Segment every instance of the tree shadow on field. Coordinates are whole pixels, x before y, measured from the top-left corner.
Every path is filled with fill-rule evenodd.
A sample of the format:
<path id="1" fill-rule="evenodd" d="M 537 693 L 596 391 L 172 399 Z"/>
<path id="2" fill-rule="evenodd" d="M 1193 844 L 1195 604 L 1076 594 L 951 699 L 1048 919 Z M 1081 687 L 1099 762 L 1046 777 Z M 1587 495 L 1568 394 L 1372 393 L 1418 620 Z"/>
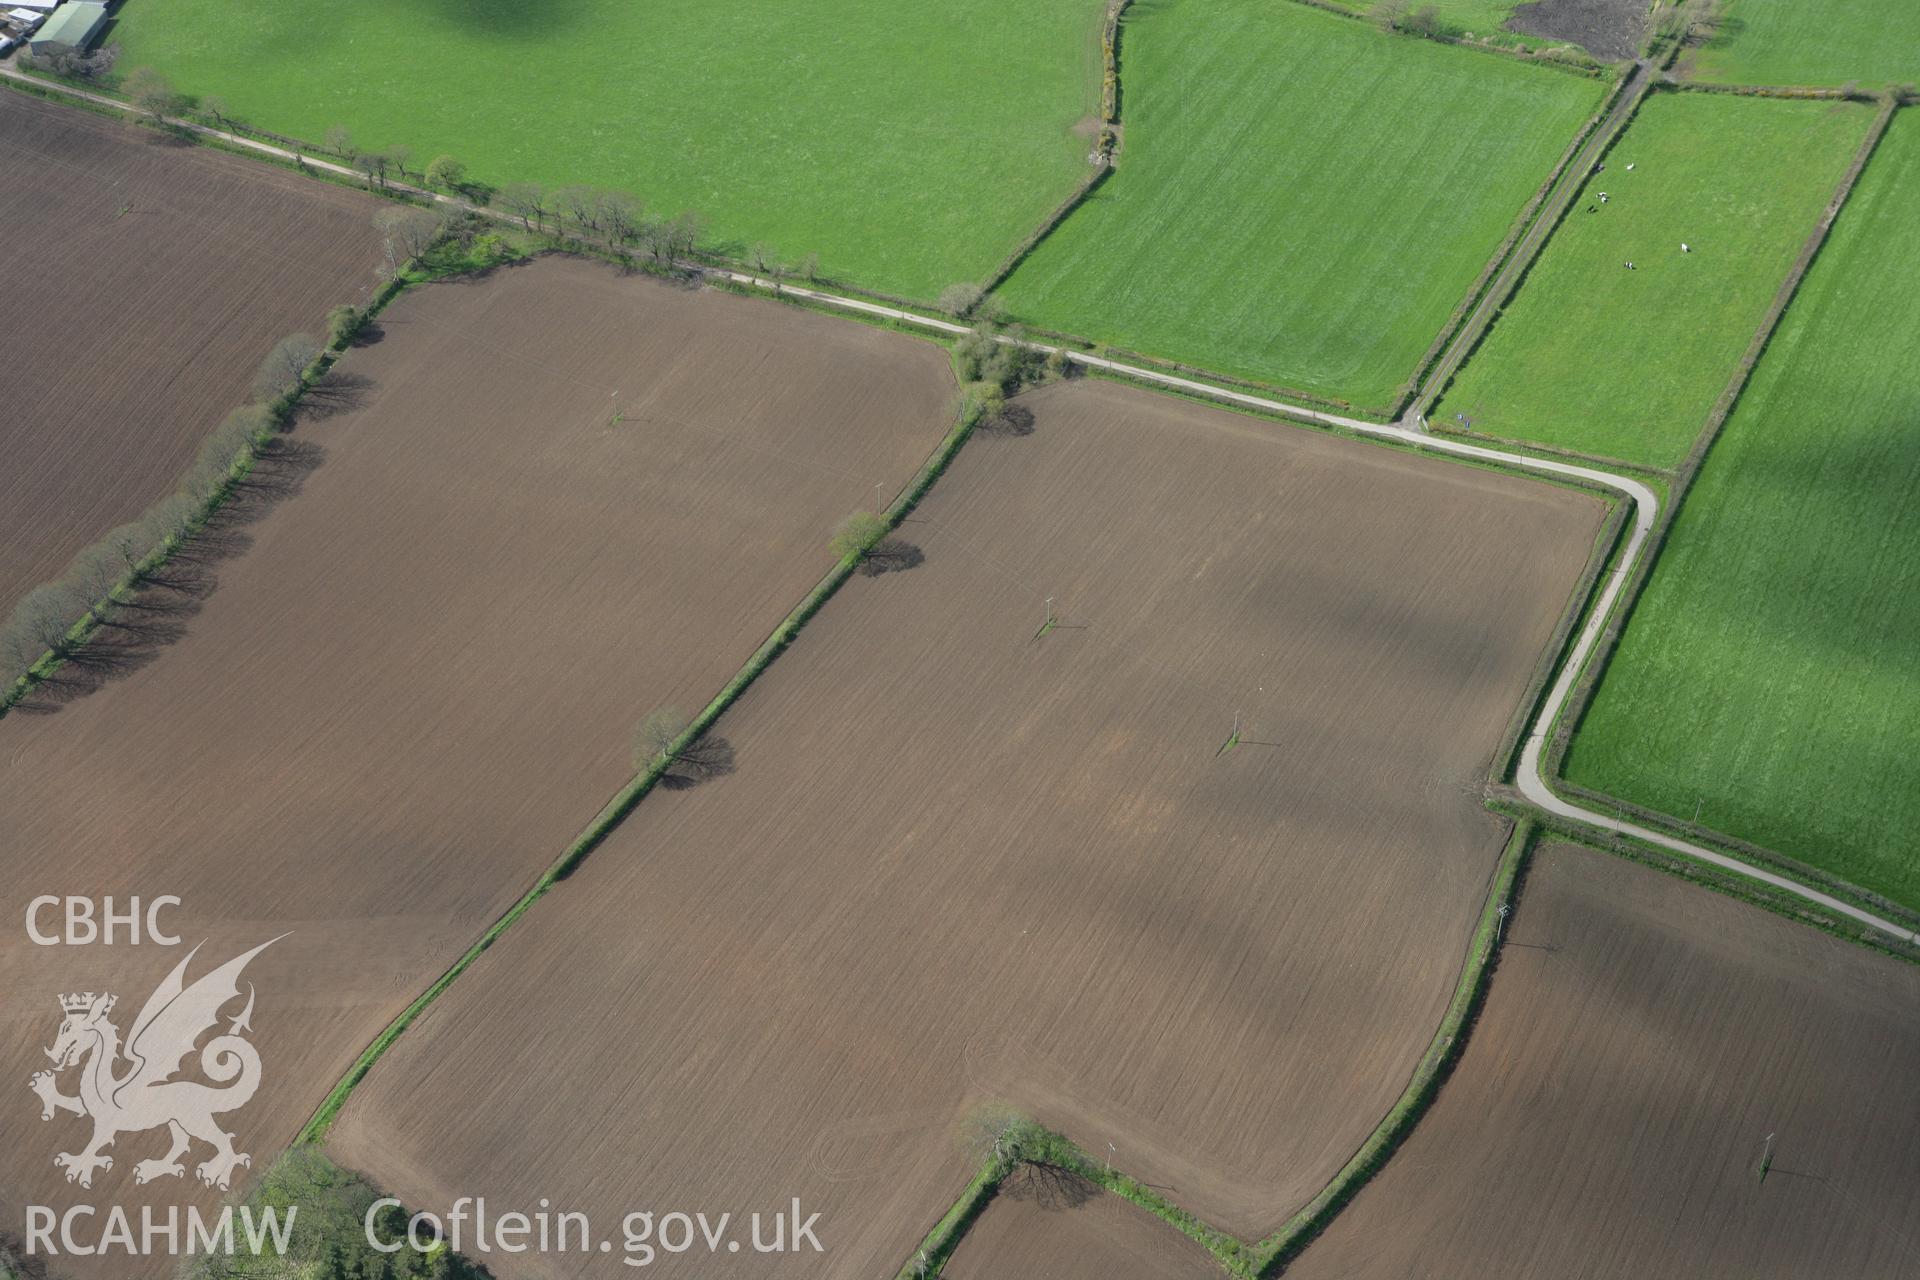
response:
<path id="1" fill-rule="evenodd" d="M 297 494 L 326 455 L 320 445 L 283 436 L 268 441 L 248 476 L 234 484 L 220 510 L 164 563 L 142 578 L 128 597 L 107 609 L 85 644 L 67 654 L 64 662 L 14 707 L 22 714 L 50 714 L 112 682 L 143 670 L 189 633 L 189 623 L 219 586 L 218 565 L 246 553 L 255 542 L 247 527 L 260 521 L 279 503 Z"/>
<path id="2" fill-rule="evenodd" d="M 869 550 L 860 562 L 859 571 L 865 577 L 876 577 L 888 573 L 903 572 L 917 567 L 926 561 L 924 552 L 917 546 L 897 537 L 889 536 Z"/>
<path id="3" fill-rule="evenodd" d="M 1017 404 L 1007 404 L 1002 412 L 990 418 L 983 419 L 975 428 L 976 433 L 995 438 L 1016 438 L 1033 435 L 1035 428 L 1035 419 L 1032 411 L 1025 406 Z"/>
<path id="4" fill-rule="evenodd" d="M 1006 1179 L 1000 1192 L 1012 1200 L 1033 1204 L 1044 1211 L 1063 1211 L 1076 1209 L 1083 1206 L 1102 1193 L 1099 1187 L 1076 1174 L 1056 1166 L 1044 1164 L 1023 1164 Z"/>
<path id="5" fill-rule="evenodd" d="M 377 346 L 386 336 L 385 327 L 377 320 L 369 320 L 361 326 L 350 344 L 354 348 Z"/>
<path id="6" fill-rule="evenodd" d="M 736 755 L 731 743 L 723 737 L 708 735 L 700 738 L 676 755 L 659 780 L 659 785 L 670 791 L 685 791 L 717 778 L 733 774 L 736 768 Z"/>
<path id="7" fill-rule="evenodd" d="M 365 403 L 374 384 L 372 379 L 360 374 L 335 367 L 303 393 L 296 411 L 296 420 L 300 422 L 320 422 L 360 407 Z"/>

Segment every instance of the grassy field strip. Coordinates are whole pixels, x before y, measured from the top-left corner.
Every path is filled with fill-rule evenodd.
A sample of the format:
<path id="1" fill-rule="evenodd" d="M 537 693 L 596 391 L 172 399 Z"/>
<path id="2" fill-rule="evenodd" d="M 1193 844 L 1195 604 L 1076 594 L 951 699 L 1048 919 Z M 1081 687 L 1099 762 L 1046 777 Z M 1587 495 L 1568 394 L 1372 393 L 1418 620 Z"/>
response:
<path id="1" fill-rule="evenodd" d="M 1098 32 L 1104 0 L 967 0 L 945 5 L 897 5 L 888 0 L 822 0 L 798 6 L 734 0 L 700 4 L 589 0 L 529 7 L 514 0 L 476 0 L 421 6 L 381 0 L 337 0 L 323 11 L 281 0 L 235 7 L 226 0 L 166 0 L 121 7 L 113 38 L 124 47 L 120 67 L 155 66 L 187 94 L 220 96 L 242 120 L 314 143 L 340 125 L 365 149 L 411 144 L 415 171 L 442 152 L 456 156 L 477 180 L 499 187 L 522 181 L 627 188 L 658 215 L 692 210 L 705 217 L 711 245 L 738 260 L 763 241 L 786 263 L 817 252 L 830 275 L 925 300 L 955 281 L 979 279 L 1084 177 L 1099 98 Z"/>
<path id="2" fill-rule="evenodd" d="M 1834 87 L 1854 80 L 1873 88 L 1920 79 L 1920 7 L 1909 0 L 1725 0 L 1718 33 L 1694 58 L 1692 72 L 1704 81 L 1756 85 Z"/>
<path id="3" fill-rule="evenodd" d="M 1749 860 L 1770 863 L 1788 876 L 1827 884 L 1840 893 L 1857 887 L 1788 858 L 1778 851 L 1749 843 L 1671 813 L 1644 807 L 1627 799 L 1581 785 L 1566 777 L 1572 736 L 1595 703 L 1608 666 L 1617 652 L 1631 615 L 1651 581 L 1659 550 L 1664 548 L 1681 513 L 1681 501 L 1690 494 L 1709 453 L 1751 382 L 1757 367 L 1870 160 L 1881 145 L 1899 107 L 1891 97 L 1884 102 L 1821 217 L 1804 244 L 1794 266 L 1778 288 L 1766 314 L 1678 472 L 1674 490 L 1681 500 L 1670 505 L 1655 533 L 1654 552 L 1635 579 L 1625 606 L 1609 625 L 1577 687 L 1571 709 L 1548 740 L 1543 767 L 1546 774 L 1560 779 L 1570 795 L 1591 805 L 1616 809 L 1616 817 L 1634 816 L 1644 824 L 1658 824 L 1742 852 Z M 1896 909 L 1891 901 L 1868 893 L 1861 901 L 1876 908 Z"/>
<path id="4" fill-rule="evenodd" d="M 1912 485 L 1915 451 L 1911 391 L 1920 331 L 1912 321 L 1915 251 L 1912 194 L 1920 185 L 1920 116 L 1907 110 L 1893 122 L 1689 493 L 1659 566 L 1610 660 L 1567 755 L 1566 774 L 1578 783 L 1670 814 L 1705 809 L 1701 821 L 1913 908 L 1920 897 L 1920 873 L 1913 864 Z"/>
<path id="5" fill-rule="evenodd" d="M 1645 466 L 1672 467 L 1684 457 L 1767 307 L 1874 126 L 1873 110 L 1847 102 L 1779 101 L 1693 92 L 1662 92 L 1651 96 L 1608 152 L 1608 170 L 1587 177 L 1574 202 L 1582 210 L 1563 219 L 1524 282 L 1444 394 L 1438 427 L 1454 431 L 1453 409 L 1464 411 L 1479 437 L 1529 440 Z"/>

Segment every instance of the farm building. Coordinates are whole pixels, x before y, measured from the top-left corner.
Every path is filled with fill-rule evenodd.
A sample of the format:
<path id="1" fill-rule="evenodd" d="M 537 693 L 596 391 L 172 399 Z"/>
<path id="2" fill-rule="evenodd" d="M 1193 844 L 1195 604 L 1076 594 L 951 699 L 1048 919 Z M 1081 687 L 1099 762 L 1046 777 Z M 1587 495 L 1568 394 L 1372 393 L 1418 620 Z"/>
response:
<path id="1" fill-rule="evenodd" d="M 85 50 L 107 21 L 106 4 L 85 0 L 73 0 L 57 9 L 53 14 L 29 40 L 29 49 L 36 54 L 47 52 L 56 46 L 67 46 L 81 50 Z"/>

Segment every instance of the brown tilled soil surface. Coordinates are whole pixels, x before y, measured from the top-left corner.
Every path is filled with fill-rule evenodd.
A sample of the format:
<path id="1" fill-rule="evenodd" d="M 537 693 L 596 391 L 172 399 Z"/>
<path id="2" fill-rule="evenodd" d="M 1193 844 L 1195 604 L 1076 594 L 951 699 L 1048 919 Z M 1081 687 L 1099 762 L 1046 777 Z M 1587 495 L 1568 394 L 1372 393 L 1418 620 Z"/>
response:
<path id="1" fill-rule="evenodd" d="M 1645 38 L 1649 6 L 1646 0 L 1534 0 L 1518 5 L 1505 26 L 1514 32 L 1555 40 L 1564 40 L 1580 45 L 1596 58 L 1609 61 L 1635 58 Z"/>
<path id="2" fill-rule="evenodd" d="M 1029 1166 L 1017 1172 L 969 1231 L 941 1274 L 947 1280 L 1218 1280 L 1226 1272 L 1203 1248 L 1144 1210 L 1073 1176 Z"/>
<path id="3" fill-rule="evenodd" d="M 1374 1280 L 1412 1276 L 1726 1277 L 1805 1280 L 1909 1275 L 1920 1253 L 1920 1108 L 1912 1088 L 1920 1052 L 1920 970 L 1617 858 L 1582 849 L 1553 848 L 1536 860 L 1515 913 L 1487 1005 L 1460 1064 L 1404 1148 L 1288 1272 L 1289 1280 Z M 1772 1166 L 1763 1183 L 1757 1176 L 1767 1134 L 1776 1134 Z"/>
<path id="4" fill-rule="evenodd" d="M 27 895 L 180 895 L 169 922 L 190 944 L 208 939 L 194 974 L 289 930 L 249 971 L 266 1082 L 260 1098 L 225 1122 L 262 1159 L 288 1138 L 371 1038 L 519 895 L 630 775 L 630 738 L 641 717 L 663 703 L 694 710 L 715 693 L 830 564 L 829 531 L 881 483 L 890 498 L 928 456 L 948 426 L 955 388 L 944 352 L 931 344 L 773 304 L 671 287 L 574 260 L 549 259 L 475 283 L 434 285 L 403 296 L 385 316 L 383 340 L 345 360 L 354 382 L 268 471 L 277 489 L 249 495 L 247 522 L 228 522 L 117 635 L 124 660 L 81 663 L 71 685 L 0 721 L 0 837 L 9 883 L 0 1026 L 0 1230 L 19 1222 L 22 1204 L 131 1204 L 188 1194 L 177 1182 L 136 1192 L 131 1165 L 162 1150 L 164 1134 L 127 1135 L 90 1193 L 63 1185 L 51 1161 L 84 1137 L 75 1117 L 42 1124 L 25 1084 L 55 1036 L 62 991 L 116 991 L 122 1032 L 181 952 L 157 947 L 36 948 L 22 936 Z M 117 1263 L 85 1273 L 121 1278 Z"/>
<path id="5" fill-rule="evenodd" d="M 1112 384 L 1076 382 L 1031 395 L 1032 432 L 973 440 L 905 528 L 925 562 L 910 571 L 853 580 L 722 722 L 739 770 L 700 789 L 651 795 L 571 881 L 537 906 L 376 1068 L 335 1129 L 337 1155 L 426 1208 L 483 1192 L 497 1205 L 549 1196 L 611 1222 L 633 1207 L 763 1210 L 798 1195 L 821 1219 L 828 1250 L 784 1265 L 682 1257 L 679 1272 L 871 1277 L 890 1273 L 960 1190 L 973 1166 L 953 1134 L 978 1104 L 994 1099 L 1029 1110 L 1226 1229 L 1270 1231 L 1321 1186 L 1398 1096 L 1443 1010 L 1505 832 L 1478 799 L 1490 757 L 1592 548 L 1603 513 L 1597 500 L 1530 482 L 1259 421 Z M 619 1275 L 604 1258 L 493 1259 L 506 1275 Z M 1050 595 L 1059 627 L 1036 640 Z M 1238 711 L 1243 744 L 1221 756 Z"/>
<path id="6" fill-rule="evenodd" d="M 5 272 L 0 283 L 0 618 L 32 587 L 60 575 L 75 552 L 173 489 L 204 438 L 228 411 L 247 401 L 253 372 L 276 342 L 293 331 L 320 332 L 329 307 L 363 300 L 381 254 L 372 216 L 385 202 L 243 159 L 170 141 L 149 130 L 0 89 L 0 223 Z"/>

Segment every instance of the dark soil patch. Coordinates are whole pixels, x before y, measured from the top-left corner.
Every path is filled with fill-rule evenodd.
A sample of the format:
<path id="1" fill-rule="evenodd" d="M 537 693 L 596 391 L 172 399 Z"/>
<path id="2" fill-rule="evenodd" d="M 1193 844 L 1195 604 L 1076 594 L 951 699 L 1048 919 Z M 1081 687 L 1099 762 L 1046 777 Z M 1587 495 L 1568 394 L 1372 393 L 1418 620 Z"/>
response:
<path id="1" fill-rule="evenodd" d="M 1635 58 L 1645 40 L 1647 12 L 1646 0 L 1535 0 L 1518 6 L 1506 24 L 1507 29 L 1523 34 L 1577 43 L 1598 59 L 1613 61 Z"/>

